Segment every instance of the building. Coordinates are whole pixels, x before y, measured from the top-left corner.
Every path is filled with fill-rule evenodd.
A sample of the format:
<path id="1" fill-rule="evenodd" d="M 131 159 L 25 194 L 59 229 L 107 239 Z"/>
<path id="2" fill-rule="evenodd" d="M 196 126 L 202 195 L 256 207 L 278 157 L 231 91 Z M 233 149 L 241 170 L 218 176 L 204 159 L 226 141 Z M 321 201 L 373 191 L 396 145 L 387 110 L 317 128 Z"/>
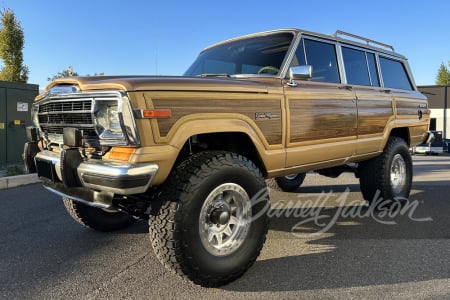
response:
<path id="1" fill-rule="evenodd" d="M 428 99 L 429 103 L 429 107 L 431 111 L 430 130 L 438 131 L 442 131 L 442 139 L 448 139 L 450 135 L 450 126 L 448 118 L 450 115 L 449 107 L 450 103 L 450 86 L 429 85 L 431 86 L 418 86 L 419 91 L 423 93 Z"/>
<path id="2" fill-rule="evenodd" d="M 38 85 L 12 82 L 0 81 L 0 169 L 4 164 L 15 163 L 21 163 L 24 144 L 27 140 L 25 127 L 31 125 L 31 108 L 35 97 L 37 96 L 39 87 Z"/>

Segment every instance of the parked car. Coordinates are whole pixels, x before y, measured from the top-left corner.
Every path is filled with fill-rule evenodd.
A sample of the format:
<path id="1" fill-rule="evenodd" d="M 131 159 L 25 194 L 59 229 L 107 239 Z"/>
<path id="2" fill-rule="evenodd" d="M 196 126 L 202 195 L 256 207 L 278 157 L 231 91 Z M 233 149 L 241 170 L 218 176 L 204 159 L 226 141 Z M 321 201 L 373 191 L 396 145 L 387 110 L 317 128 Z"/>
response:
<path id="1" fill-rule="evenodd" d="M 284 190 L 295 190 L 303 181 L 305 172 L 314 171 L 326 176 L 335 177 L 345 171 L 357 172 L 363 197 L 369 202 L 384 199 L 408 198 L 412 182 L 412 161 L 409 149 L 425 140 L 429 129 L 430 113 L 426 97 L 420 93 L 415 85 L 406 57 L 395 52 L 392 46 L 343 32 L 327 35 L 294 29 L 283 29 L 244 36 L 216 44 L 203 50 L 183 76 L 122 76 L 76 77 L 57 79 L 37 98 L 32 110 L 33 127 L 28 128 L 28 139 L 24 155 L 28 169 L 36 171 L 46 188 L 62 196 L 68 213 L 78 222 L 95 230 L 108 231 L 124 228 L 137 219 L 148 219 L 151 241 L 155 254 L 164 266 L 198 284 L 205 286 L 219 286 L 238 278 L 255 262 L 265 242 L 268 225 L 269 194 L 266 187 L 266 179 L 278 178 L 277 182 Z"/>
<path id="2" fill-rule="evenodd" d="M 446 143 L 443 141 L 442 136 L 442 131 L 431 131 L 435 139 L 428 143 L 424 143 L 420 144 L 413 148 L 413 153 L 425 154 L 436 155 L 442 154 L 447 147 Z"/>

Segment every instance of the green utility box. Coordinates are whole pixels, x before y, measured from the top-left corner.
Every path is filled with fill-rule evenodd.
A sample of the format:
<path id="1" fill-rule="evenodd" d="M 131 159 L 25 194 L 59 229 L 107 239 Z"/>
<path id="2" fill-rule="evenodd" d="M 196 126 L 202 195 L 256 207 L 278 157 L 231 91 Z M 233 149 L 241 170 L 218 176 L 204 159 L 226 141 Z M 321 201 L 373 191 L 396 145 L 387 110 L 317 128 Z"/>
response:
<path id="1" fill-rule="evenodd" d="M 39 94 L 39 85 L 27 84 L 0 81 L 0 164 L 21 162 L 24 144 L 26 141 L 26 127 L 32 125 L 31 120 L 31 108 L 34 98 Z"/>

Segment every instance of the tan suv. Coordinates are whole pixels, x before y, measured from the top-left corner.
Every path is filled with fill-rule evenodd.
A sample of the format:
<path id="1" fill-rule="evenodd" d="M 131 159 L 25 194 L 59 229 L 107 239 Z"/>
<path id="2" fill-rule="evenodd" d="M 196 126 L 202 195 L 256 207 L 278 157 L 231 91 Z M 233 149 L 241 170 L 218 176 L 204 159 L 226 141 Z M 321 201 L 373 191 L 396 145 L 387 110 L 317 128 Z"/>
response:
<path id="1" fill-rule="evenodd" d="M 238 278 L 253 264 L 262 249 L 268 228 L 267 211 L 270 207 L 265 180 L 273 178 L 284 190 L 294 190 L 300 185 L 305 173 L 312 170 L 334 178 L 344 171 L 353 171 L 360 179 L 362 196 L 370 202 L 379 198 L 394 200 L 409 197 L 412 179 L 412 162 L 408 148 L 425 141 L 429 125 L 429 112 L 426 98 L 417 90 L 406 59 L 390 46 L 361 37 L 342 32 L 326 35 L 295 29 L 286 29 L 248 35 L 216 44 L 203 50 L 183 77 L 145 76 L 109 76 L 59 79 L 49 85 L 44 93 L 36 98 L 32 114 L 34 125 L 27 130 L 29 141 L 25 146 L 24 159 L 29 170 L 37 172 L 46 188 L 62 196 L 67 210 L 76 221 L 95 230 L 108 231 L 123 228 L 138 219 L 148 219 L 152 245 L 157 256 L 166 267 L 202 286 L 219 286 Z"/>

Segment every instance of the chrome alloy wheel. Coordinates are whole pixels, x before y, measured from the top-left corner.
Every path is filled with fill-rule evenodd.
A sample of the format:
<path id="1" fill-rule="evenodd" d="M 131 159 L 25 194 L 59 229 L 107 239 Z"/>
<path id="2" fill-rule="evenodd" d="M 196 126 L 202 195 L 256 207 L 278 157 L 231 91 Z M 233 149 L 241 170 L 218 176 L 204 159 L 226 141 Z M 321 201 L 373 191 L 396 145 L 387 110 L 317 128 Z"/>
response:
<path id="1" fill-rule="evenodd" d="M 201 210 L 199 220 L 199 231 L 202 244 L 210 254 L 217 256 L 229 255 L 238 249 L 244 242 L 248 233 L 250 226 L 252 214 L 252 208 L 250 199 L 244 188 L 237 184 L 233 183 L 224 183 L 216 188 L 209 194 L 204 203 Z"/>
<path id="2" fill-rule="evenodd" d="M 396 154 L 393 158 L 391 165 L 390 172 L 390 179 L 392 190 L 393 190 L 395 194 L 399 194 L 405 186 L 407 178 L 406 169 L 406 163 L 402 155 L 400 154 Z"/>

